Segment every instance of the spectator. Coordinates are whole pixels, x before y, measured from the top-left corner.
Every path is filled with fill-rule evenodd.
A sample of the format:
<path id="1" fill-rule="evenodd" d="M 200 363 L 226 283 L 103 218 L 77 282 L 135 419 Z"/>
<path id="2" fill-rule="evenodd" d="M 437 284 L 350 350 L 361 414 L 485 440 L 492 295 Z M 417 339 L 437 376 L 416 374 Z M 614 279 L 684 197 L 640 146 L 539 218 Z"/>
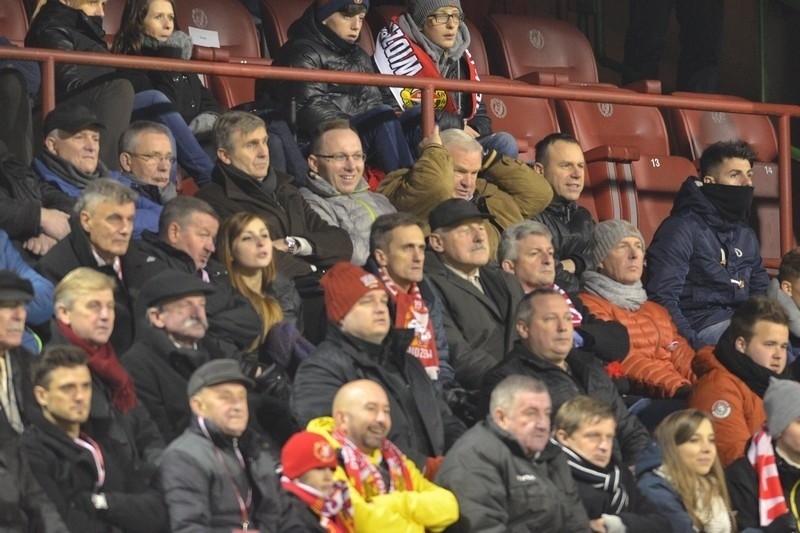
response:
<path id="1" fill-rule="evenodd" d="M 668 519 L 674 532 L 687 533 L 698 531 L 725 533 L 736 531 L 736 525 L 726 486 L 724 473 L 715 444 L 715 431 L 710 418 L 703 412 L 693 409 L 672 412 L 657 427 L 654 434 L 656 442 L 652 444 L 637 462 L 638 487 L 645 497 L 658 506 Z"/>
<path id="2" fill-rule="evenodd" d="M 33 155 L 32 101 L 30 95 L 38 92 L 38 87 L 31 90 L 29 80 L 30 76 L 40 83 L 39 65 L 33 62 L 4 59 L 0 61 L 0 100 L 5 103 L 0 109 L 0 142 L 25 166 L 30 165 Z M 14 46 L 7 38 L 0 36 L 0 47 Z"/>
<path id="3" fill-rule="evenodd" d="M 144 461 L 154 466 L 164 449 L 164 441 L 148 413 L 137 397 L 135 387 L 131 377 L 119 361 L 115 348 L 109 341 L 112 334 L 114 319 L 113 279 L 86 266 L 74 270 L 57 285 L 55 299 L 56 318 L 54 322 L 52 338 L 48 346 L 76 346 L 88 355 L 87 364 L 91 372 L 93 394 L 91 398 L 91 409 L 88 423 L 93 427 L 102 427 L 109 441 L 132 461 Z"/>
<path id="4" fill-rule="evenodd" d="M 169 511 L 171 531 L 177 533 L 197 530 L 221 532 L 236 530 L 269 530 L 281 533 L 306 531 L 279 487 L 276 474 L 277 462 L 262 444 L 258 433 L 247 429 L 249 417 L 247 391 L 254 383 L 240 371 L 238 362 L 230 359 L 216 359 L 199 367 L 188 380 L 187 393 L 193 415 L 189 427 L 167 449 L 159 466 L 160 485 Z"/>
<path id="5" fill-rule="evenodd" d="M 120 138 L 119 147 L 119 161 L 123 176 L 130 180 L 130 186 L 142 196 L 159 205 L 164 205 L 177 195 L 176 187 L 170 176 L 174 169 L 175 159 L 168 129 L 164 126 L 158 123 L 150 121 L 135 121 L 125 130 Z"/>
<path id="6" fill-rule="evenodd" d="M 430 226 L 433 232 L 429 238 L 429 245 L 432 251 L 426 258 L 425 269 L 429 280 L 442 297 L 445 310 L 445 330 L 450 352 L 450 361 L 455 371 L 457 380 L 468 390 L 479 390 L 483 375 L 501 360 L 516 338 L 516 332 L 513 326 L 513 313 L 522 296 L 521 288 L 514 278 L 489 262 L 489 251 L 484 220 L 490 216 L 480 211 L 474 204 L 458 197 L 441 203 L 430 214 Z"/>
<path id="7" fill-rule="evenodd" d="M 265 124 L 260 118 L 243 112 L 228 112 L 216 122 L 215 131 L 218 159 L 214 172 L 213 183 L 198 192 L 197 197 L 206 200 L 223 218 L 242 210 L 257 213 L 269 220 L 279 270 L 292 278 L 311 274 L 318 269 L 328 268 L 337 261 L 350 259 L 352 252 L 352 244 L 345 230 L 328 225 L 314 212 L 291 183 L 292 177 L 271 168 Z"/>
<path id="8" fill-rule="evenodd" d="M 437 205 L 450 198 L 460 198 L 474 203 L 481 212 L 492 217 L 484 222 L 487 234 L 491 258 L 495 257 L 501 233 L 503 229 L 526 218 L 539 214 L 552 200 L 552 191 L 543 178 L 527 165 L 495 151 L 484 152 L 482 146 L 466 132 L 456 129 L 445 130 L 440 134 L 437 126 L 431 135 L 422 140 L 422 156 L 409 168 L 403 168 L 387 175 L 379 185 L 376 191 L 387 196 L 397 209 L 427 220 Z M 451 175 L 454 180 L 442 179 Z"/>
<path id="9" fill-rule="evenodd" d="M 491 394 L 497 384 L 508 376 L 518 374 L 535 377 L 542 380 L 547 386 L 554 410 L 558 410 L 567 400 L 580 395 L 587 395 L 602 401 L 613 410 L 617 423 L 614 456 L 616 462 L 632 465 L 649 442 L 649 434 L 639 420 L 629 412 L 613 383 L 598 360 L 593 356 L 573 347 L 573 333 L 572 316 L 564 299 L 559 293 L 551 289 L 536 289 L 527 295 L 518 308 L 516 316 L 516 326 L 520 339 L 502 362 L 485 375 L 482 396 L 481 407 L 484 413 L 490 405 Z"/>
<path id="10" fill-rule="evenodd" d="M 373 193 L 363 176 L 366 156 L 362 149 L 362 143 L 357 133 L 345 119 L 323 122 L 315 131 L 311 140 L 311 151 L 308 160 L 310 170 L 306 184 L 300 191 L 306 202 L 326 223 L 346 230 L 353 244 L 352 263 L 363 266 L 369 254 L 369 228 L 378 216 L 397 211 L 383 194 Z"/>
<path id="11" fill-rule="evenodd" d="M 89 267 L 109 276 L 113 281 L 112 287 L 116 306 L 112 318 L 115 330 L 112 342 L 120 354 L 130 346 L 134 333 L 131 297 L 129 293 L 128 275 L 133 268 L 131 264 L 134 252 L 131 246 L 132 228 L 136 210 L 135 203 L 137 195 L 127 187 L 113 180 L 102 178 L 91 182 L 83 191 L 74 208 L 74 215 L 71 221 L 72 230 L 68 236 L 53 247 L 36 265 L 41 274 L 56 284 L 69 273 L 79 267 Z"/>
<path id="12" fill-rule="evenodd" d="M 771 280 L 767 292 L 767 296 L 779 303 L 789 317 L 790 341 L 791 350 L 788 357 L 790 363 L 794 361 L 800 353 L 800 248 L 795 248 L 782 257 L 777 276 Z"/>
<path id="13" fill-rule="evenodd" d="M 398 17 L 394 17 L 388 26 L 378 33 L 373 60 L 379 72 L 385 74 L 479 81 L 479 77 L 469 49 L 471 39 L 460 0 L 413 0 L 407 4 L 407 10 Z M 500 154 L 516 159 L 519 154 L 516 139 L 506 132 L 493 133 L 491 120 L 486 111 L 486 105 L 480 93 L 458 93 L 440 90 L 435 95 L 437 118 L 443 129 L 454 128 L 462 129 L 478 141 L 486 151 L 496 150 Z M 391 87 L 395 107 L 400 110 L 412 109 L 416 111 L 412 116 L 419 118 L 421 112 L 419 90 L 399 87 Z M 419 127 L 411 144 L 416 145 L 419 141 Z M 407 115 L 402 121 L 410 120 Z"/>
<path id="14" fill-rule="evenodd" d="M 430 465 L 423 471 L 387 436 L 393 429 L 392 416 L 399 413 L 390 407 L 392 403 L 382 385 L 368 379 L 358 379 L 343 385 L 337 392 L 332 403 L 332 417 L 326 416 L 310 421 L 308 429 L 322 435 L 337 451 L 339 464 L 333 479 L 346 481 L 350 490 L 356 522 L 355 532 L 394 531 L 442 531 L 458 518 L 458 505 L 453 494 L 428 480 L 435 475 L 434 465 Z"/>
<path id="15" fill-rule="evenodd" d="M 732 508 L 737 510 L 736 521 L 740 530 L 765 532 L 796 531 L 798 526 L 796 512 L 798 495 L 795 488 L 800 478 L 800 442 L 795 434 L 800 426 L 800 386 L 796 381 L 771 378 L 763 400 L 767 417 L 765 426 L 757 430 L 749 443 L 746 456 L 738 459 L 727 468 L 725 473 Z"/>
<path id="16" fill-rule="evenodd" d="M 648 280 L 645 287 L 651 299 L 667 308 L 680 333 L 697 349 L 717 342 L 730 323 L 731 315 L 751 295 L 765 294 L 770 283 L 762 261 L 757 237 L 747 223 L 754 192 L 752 181 L 752 163 L 756 156 L 750 146 L 742 141 L 726 141 L 713 144 L 704 150 L 700 160 L 700 178 L 688 177 L 676 197 L 671 214 L 659 227 L 648 250 Z"/>
<path id="17" fill-rule="evenodd" d="M 281 82 L 276 88 L 278 99 L 285 110 L 296 103 L 297 127 L 301 138 L 307 140 L 318 125 L 328 120 L 339 119 L 349 120 L 361 137 L 368 163 L 387 172 L 412 165 L 413 159 L 399 121 L 392 107 L 383 103 L 384 97 L 378 87 L 367 85 L 353 85 L 316 82 Z M 362 73 L 374 73 L 372 60 L 357 43 L 366 12 L 369 8 L 369 0 L 316 0 L 288 29 L 288 40 L 275 54 L 273 64 L 277 66 Z"/>
<path id="18" fill-rule="evenodd" d="M 414 334 L 411 330 L 392 330 L 387 304 L 389 299 L 383 285 L 377 277 L 350 263 L 342 263 L 334 266 L 322 279 L 329 325 L 326 338 L 309 357 L 302 362 L 296 374 L 292 397 L 292 411 L 302 427 L 312 419 L 329 415 L 331 402 L 341 386 L 357 378 L 373 379 L 386 389 L 394 417 L 389 437 L 420 469 L 439 460 L 448 447 L 463 430 L 461 423 L 454 418 L 438 394 L 420 361 L 406 352 Z"/>
<path id="19" fill-rule="evenodd" d="M 438 483 L 456 493 L 460 510 L 459 521 L 450 532 L 537 531 L 590 532 L 589 522 L 564 454 L 550 439 L 551 400 L 545 384 L 537 379 L 525 376 L 511 376 L 499 383 L 492 393 L 490 415 L 466 432 L 447 455 L 437 478 Z"/>
<path id="20" fill-rule="evenodd" d="M 96 116 L 84 107 L 59 107 L 48 114 L 44 124 L 45 139 L 44 148 L 35 159 L 32 166 L 41 179 L 47 182 L 69 196 L 75 198 L 92 182 L 102 178 L 110 178 L 127 186 L 131 186 L 131 181 L 115 171 L 110 171 L 98 157 L 98 144 L 101 136 L 100 131 L 106 127 L 97 121 Z M 155 231 L 162 206 L 146 197 L 140 196 L 135 198 L 136 208 L 136 218 L 134 222 L 134 234 L 138 237 L 145 230 Z"/>
<path id="21" fill-rule="evenodd" d="M 135 343 L 119 359 L 132 378 L 138 397 L 146 408 L 165 442 L 169 443 L 181 434 L 189 425 L 190 413 L 185 388 L 191 373 L 212 357 L 202 344 L 208 328 L 208 322 L 205 311 L 206 297 L 215 291 L 212 286 L 191 275 L 179 271 L 167 269 L 147 280 L 138 297 L 137 307 L 146 309 L 147 326 L 138 329 Z M 219 357 L 225 354 L 214 354 Z"/>
<path id="22" fill-rule="evenodd" d="M 161 497 L 149 484 L 155 470 L 129 454 L 106 432 L 108 426 L 87 425 L 93 400 L 93 381 L 85 353 L 79 348 L 72 346 L 49 347 L 36 362 L 33 369 L 34 392 L 44 415 L 25 431 L 22 440 L 29 458 L 32 470 L 43 489 L 54 503 L 70 531 L 120 531 L 128 533 L 143 531 L 167 532 L 167 512 Z"/>
<path id="23" fill-rule="evenodd" d="M 751 298 L 738 307 L 731 319 L 731 324 L 714 348 L 710 346 L 699 351 L 694 365 L 698 380 L 689 401 L 689 406 L 710 414 L 717 436 L 716 443 L 721 463 L 726 467 L 744 454 L 748 439 L 763 425 L 766 418 L 762 400 L 769 383 L 770 377 L 784 377 L 789 343 L 788 318 L 780 305 L 762 295 Z"/>
<path id="24" fill-rule="evenodd" d="M 616 432 L 616 422 L 613 410 L 603 402 L 587 396 L 577 396 L 562 404 L 555 418 L 554 436 L 564 452 L 579 493 L 592 525 L 592 530 L 610 533 L 623 533 L 627 531 L 670 531 L 669 520 L 660 514 L 657 506 L 645 498 L 638 489 L 633 475 L 628 469 L 616 463 L 612 457 L 612 449 Z"/>
<path id="25" fill-rule="evenodd" d="M 350 492 L 346 482 L 342 480 L 334 480 L 334 473 L 338 464 L 336 452 L 324 436 L 306 431 L 295 433 L 285 444 L 281 453 L 281 462 L 283 469 L 280 486 L 289 494 L 291 505 L 298 508 L 298 513 L 303 519 L 306 531 L 323 533 L 328 531 L 349 532 L 355 529 L 353 508 L 350 498 Z"/>
<path id="26" fill-rule="evenodd" d="M 680 335 L 667 310 L 658 304 L 647 300 L 647 295 L 641 283 L 645 250 L 644 239 L 636 227 L 623 220 L 608 220 L 595 225 L 592 252 L 594 262 L 599 266 L 597 271 L 584 271 L 582 278 L 585 292 L 581 297 L 589 309 L 600 318 L 620 321 L 630 333 L 631 348 L 622 362 L 626 377 L 630 380 L 632 393 L 658 398 L 687 397 L 696 378 L 691 366 L 696 354 L 686 340 Z"/>
<path id="27" fill-rule="evenodd" d="M 535 159 L 534 170 L 544 176 L 551 186 L 554 195 L 553 200 L 542 213 L 531 218 L 546 225 L 552 231 L 556 263 L 556 284 L 572 295 L 580 290 L 579 278 L 584 271 L 594 269 L 596 265 L 592 264 L 590 251 L 592 231 L 595 223 L 590 212 L 577 203 L 584 188 L 585 168 L 586 163 L 581 145 L 572 135 L 564 133 L 553 133 L 540 140 L 535 147 Z"/>

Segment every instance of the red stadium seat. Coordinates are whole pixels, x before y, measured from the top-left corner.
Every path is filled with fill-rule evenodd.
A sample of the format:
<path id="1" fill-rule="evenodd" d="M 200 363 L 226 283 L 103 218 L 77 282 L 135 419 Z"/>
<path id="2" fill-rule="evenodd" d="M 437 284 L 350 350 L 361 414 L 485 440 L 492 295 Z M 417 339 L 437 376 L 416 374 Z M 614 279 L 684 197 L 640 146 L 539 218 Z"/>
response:
<path id="1" fill-rule="evenodd" d="M 120 29 L 122 20 L 122 14 L 127 0 L 109 0 L 104 6 L 103 28 L 105 32 L 104 40 L 108 45 L 110 49 L 116 36 Z"/>
<path id="2" fill-rule="evenodd" d="M 28 20 L 24 0 L 3 0 L 0 4 L 0 35 L 4 36 L 17 46 L 23 46 L 28 29 Z"/>

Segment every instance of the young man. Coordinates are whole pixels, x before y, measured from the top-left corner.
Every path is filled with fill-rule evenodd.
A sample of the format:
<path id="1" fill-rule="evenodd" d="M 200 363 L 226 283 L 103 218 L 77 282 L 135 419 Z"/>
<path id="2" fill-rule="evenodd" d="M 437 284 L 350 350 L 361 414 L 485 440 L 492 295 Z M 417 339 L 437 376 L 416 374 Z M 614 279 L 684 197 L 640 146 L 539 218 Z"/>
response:
<path id="1" fill-rule="evenodd" d="M 789 252 L 782 258 L 777 277 L 772 279 L 767 290 L 767 296 L 779 303 L 789 317 L 790 340 L 791 348 L 788 359 L 791 364 L 800 354 L 800 248 L 795 248 Z"/>
<path id="2" fill-rule="evenodd" d="M 608 533 L 623 533 L 627 531 L 666 531 L 670 529 L 668 520 L 659 513 L 657 507 L 646 499 L 637 489 L 636 482 L 629 469 L 613 460 L 612 449 L 616 431 L 616 422 L 613 411 L 604 403 L 588 396 L 576 396 L 563 404 L 556 415 L 554 427 L 554 435 L 565 454 L 584 506 L 591 521 L 593 531 L 604 531 Z"/>

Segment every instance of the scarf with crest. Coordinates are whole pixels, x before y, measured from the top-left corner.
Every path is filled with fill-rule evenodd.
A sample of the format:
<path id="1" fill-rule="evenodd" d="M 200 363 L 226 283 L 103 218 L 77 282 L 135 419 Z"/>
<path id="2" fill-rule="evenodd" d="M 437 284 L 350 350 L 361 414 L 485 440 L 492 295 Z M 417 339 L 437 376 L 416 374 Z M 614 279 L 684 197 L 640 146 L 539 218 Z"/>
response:
<path id="1" fill-rule="evenodd" d="M 334 481 L 332 494 L 327 496 L 310 486 L 291 479 L 284 475 L 281 479 L 281 488 L 293 494 L 310 508 L 314 513 L 320 517 L 320 526 L 328 533 L 351 533 L 355 532 L 354 514 L 347 484 L 340 480 Z"/>
<path id="2" fill-rule="evenodd" d="M 404 454 L 392 443 L 388 439 L 384 439 L 380 450 L 382 458 L 388 468 L 389 482 L 388 488 L 378 467 L 371 462 L 369 457 L 360 450 L 357 446 L 337 429 L 331 435 L 341 446 L 340 452 L 344 470 L 358 492 L 368 503 L 375 496 L 401 491 L 413 491 L 413 485 L 410 472 L 406 466 Z"/>
<path id="3" fill-rule="evenodd" d="M 609 468 L 602 469 L 590 463 L 567 446 L 560 445 L 567 457 L 567 461 L 574 479 L 583 482 L 590 484 L 593 488 L 603 490 L 611 495 L 611 501 L 607 514 L 618 515 L 626 510 L 629 504 L 629 497 L 623 484 L 619 466 L 615 465 Z"/>
<path id="4" fill-rule="evenodd" d="M 438 350 L 436 342 L 433 323 L 428 309 L 417 284 L 413 282 L 408 293 L 401 290 L 387 274 L 385 269 L 381 268 L 379 273 L 395 306 L 395 327 L 401 329 L 413 329 L 414 337 L 406 352 L 418 359 L 431 379 L 437 381 L 440 368 Z"/>

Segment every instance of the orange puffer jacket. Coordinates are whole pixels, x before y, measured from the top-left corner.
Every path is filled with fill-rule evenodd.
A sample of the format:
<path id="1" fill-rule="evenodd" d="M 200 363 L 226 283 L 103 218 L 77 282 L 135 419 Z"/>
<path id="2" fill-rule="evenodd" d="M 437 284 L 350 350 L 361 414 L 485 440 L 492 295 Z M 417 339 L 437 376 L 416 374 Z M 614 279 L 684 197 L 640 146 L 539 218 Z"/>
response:
<path id="1" fill-rule="evenodd" d="M 691 367 L 695 353 L 684 337 L 680 336 L 667 310 L 655 302 L 647 301 L 636 311 L 628 311 L 598 296 L 587 293 L 581 293 L 580 298 L 593 314 L 600 319 L 618 321 L 628 329 L 630 340 L 630 350 L 622 363 L 626 376 L 631 384 L 632 392 L 650 397 L 671 398 L 679 388 L 693 384 L 696 379 Z"/>

